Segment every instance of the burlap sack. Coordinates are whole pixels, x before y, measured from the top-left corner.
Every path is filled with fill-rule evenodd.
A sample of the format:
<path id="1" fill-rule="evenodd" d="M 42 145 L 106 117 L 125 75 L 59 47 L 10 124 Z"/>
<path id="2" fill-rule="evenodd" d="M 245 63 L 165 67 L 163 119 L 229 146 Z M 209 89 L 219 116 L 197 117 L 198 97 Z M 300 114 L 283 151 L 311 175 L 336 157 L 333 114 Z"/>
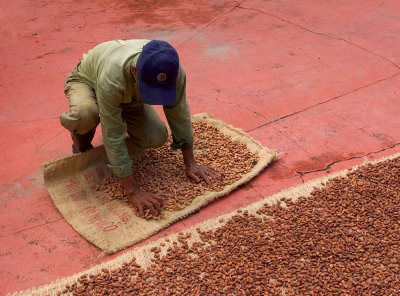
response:
<path id="1" fill-rule="evenodd" d="M 44 168 L 44 178 L 45 184 L 57 208 L 68 223 L 87 240 L 109 254 L 113 253 L 130 246 L 143 240 L 178 220 L 183 218 L 219 197 L 224 196 L 240 185 L 248 181 L 262 171 L 269 163 L 277 158 L 277 154 L 259 143 L 241 130 L 226 124 L 208 114 L 198 114 L 193 117 L 193 122 L 204 121 L 216 127 L 223 133 L 240 142 L 245 143 L 251 152 L 257 155 L 260 159 L 250 172 L 233 184 L 224 187 L 223 191 L 215 192 L 207 192 L 203 195 L 196 197 L 190 205 L 179 211 L 173 212 L 166 211 L 164 217 L 159 220 L 145 220 L 134 215 L 131 208 L 119 200 L 110 201 L 104 192 L 96 191 L 95 186 L 106 176 L 112 174 L 107 165 L 107 157 L 103 146 L 97 148 L 81 154 L 72 155 L 68 157 L 45 163 Z M 129 151 L 133 149 L 131 143 L 127 140 Z"/>

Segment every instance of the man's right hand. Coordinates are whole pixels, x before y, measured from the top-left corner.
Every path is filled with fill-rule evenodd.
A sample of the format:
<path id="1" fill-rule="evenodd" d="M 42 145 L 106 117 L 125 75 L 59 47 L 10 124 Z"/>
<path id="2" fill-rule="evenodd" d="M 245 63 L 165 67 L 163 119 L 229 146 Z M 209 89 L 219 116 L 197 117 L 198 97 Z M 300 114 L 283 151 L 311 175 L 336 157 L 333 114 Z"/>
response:
<path id="1" fill-rule="evenodd" d="M 163 199 L 160 197 L 154 194 L 140 190 L 138 186 L 132 176 L 129 176 L 124 178 L 120 178 L 120 182 L 124 188 L 129 200 L 134 206 L 138 208 L 139 213 L 142 218 L 144 217 L 144 207 L 148 208 L 152 214 L 152 215 L 157 216 L 160 212 L 163 205 Z"/>

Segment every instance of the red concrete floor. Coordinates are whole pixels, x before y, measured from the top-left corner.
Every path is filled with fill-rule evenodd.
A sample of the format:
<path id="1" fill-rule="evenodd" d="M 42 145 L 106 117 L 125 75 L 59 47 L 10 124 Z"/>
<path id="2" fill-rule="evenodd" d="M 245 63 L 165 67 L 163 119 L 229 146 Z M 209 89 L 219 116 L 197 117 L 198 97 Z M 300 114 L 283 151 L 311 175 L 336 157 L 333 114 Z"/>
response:
<path id="1" fill-rule="evenodd" d="M 257 0 L 135 1 L 108 0 L 78 1 L 74 0 L 56 1 L 0 0 L 0 131 L 0 180 L 1 188 L 0 213 L 0 295 L 48 283 L 60 277 L 69 276 L 113 257 L 99 257 L 101 252 L 78 235 L 63 219 L 54 206 L 44 186 L 40 164 L 45 161 L 69 155 L 72 151 L 69 135 L 59 124 L 58 115 L 67 110 L 68 105 L 63 93 L 64 78 L 80 59 L 83 53 L 102 41 L 139 38 L 167 40 L 176 47 L 187 74 L 188 100 L 192 113 L 209 112 L 229 123 L 244 130 L 267 146 L 282 152 L 281 159 L 247 185 L 151 238 L 157 238 L 234 209 L 305 181 L 373 159 L 400 151 L 400 34 L 400 1 L 378 0 L 285 0 Z M 98 133 L 94 142 L 100 146 L 101 138 Z"/>

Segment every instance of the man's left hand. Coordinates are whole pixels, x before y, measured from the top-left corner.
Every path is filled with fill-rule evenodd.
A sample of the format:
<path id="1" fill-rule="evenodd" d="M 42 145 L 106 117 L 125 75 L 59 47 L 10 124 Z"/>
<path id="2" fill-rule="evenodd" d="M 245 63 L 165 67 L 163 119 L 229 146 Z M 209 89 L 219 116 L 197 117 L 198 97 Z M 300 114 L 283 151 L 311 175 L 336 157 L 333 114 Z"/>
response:
<path id="1" fill-rule="evenodd" d="M 192 179 L 196 182 L 198 183 L 202 180 L 204 180 L 210 186 L 213 182 L 217 182 L 219 177 L 220 177 L 218 173 L 211 169 L 206 166 L 201 165 L 197 164 L 194 158 L 193 150 L 194 149 L 191 148 L 187 149 L 183 149 L 181 150 L 183 155 L 186 173 L 187 176 Z"/>
<path id="2" fill-rule="evenodd" d="M 215 172 L 211 169 L 205 166 L 197 164 L 198 163 L 192 163 L 191 165 L 187 166 L 186 167 L 186 175 L 192 179 L 197 183 L 198 183 L 202 180 L 204 180 L 209 186 L 213 183 L 218 181 L 217 174 L 216 172 Z"/>

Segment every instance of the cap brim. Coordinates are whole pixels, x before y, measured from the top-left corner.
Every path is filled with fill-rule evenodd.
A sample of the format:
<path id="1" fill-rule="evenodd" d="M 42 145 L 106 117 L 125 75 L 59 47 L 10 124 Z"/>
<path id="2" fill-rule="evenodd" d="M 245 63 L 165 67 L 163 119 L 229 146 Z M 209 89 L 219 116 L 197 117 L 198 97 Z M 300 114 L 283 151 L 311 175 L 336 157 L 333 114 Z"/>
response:
<path id="1" fill-rule="evenodd" d="M 142 80 L 138 76 L 139 84 L 140 97 L 146 104 L 153 105 L 173 105 L 176 99 L 176 82 L 169 86 L 161 86 L 157 87 L 148 85 Z"/>

